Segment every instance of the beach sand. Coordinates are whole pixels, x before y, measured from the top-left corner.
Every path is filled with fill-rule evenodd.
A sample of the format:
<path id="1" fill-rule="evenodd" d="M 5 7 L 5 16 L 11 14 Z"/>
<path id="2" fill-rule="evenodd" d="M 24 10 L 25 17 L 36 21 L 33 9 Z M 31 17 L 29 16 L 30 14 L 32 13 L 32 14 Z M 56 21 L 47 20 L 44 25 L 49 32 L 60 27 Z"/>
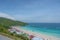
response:
<path id="1" fill-rule="evenodd" d="M 17 29 L 27 34 L 36 36 L 37 37 L 43 38 L 45 40 L 60 40 L 60 38 L 54 37 L 55 36 L 50 36 L 43 34 L 34 32 L 27 30 L 23 29 L 19 27 L 14 27 Z"/>

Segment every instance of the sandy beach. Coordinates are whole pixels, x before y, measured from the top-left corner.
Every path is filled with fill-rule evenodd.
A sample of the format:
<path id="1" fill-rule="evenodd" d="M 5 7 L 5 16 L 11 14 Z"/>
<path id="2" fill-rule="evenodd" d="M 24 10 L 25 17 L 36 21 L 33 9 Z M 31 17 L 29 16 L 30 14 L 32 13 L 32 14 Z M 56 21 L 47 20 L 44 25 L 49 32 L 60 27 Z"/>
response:
<path id="1" fill-rule="evenodd" d="M 36 36 L 37 37 L 43 38 L 45 40 L 60 40 L 60 38 L 57 38 L 53 36 L 49 36 L 44 34 L 34 32 L 27 30 L 23 29 L 19 27 L 14 27 L 17 29 L 27 34 Z"/>

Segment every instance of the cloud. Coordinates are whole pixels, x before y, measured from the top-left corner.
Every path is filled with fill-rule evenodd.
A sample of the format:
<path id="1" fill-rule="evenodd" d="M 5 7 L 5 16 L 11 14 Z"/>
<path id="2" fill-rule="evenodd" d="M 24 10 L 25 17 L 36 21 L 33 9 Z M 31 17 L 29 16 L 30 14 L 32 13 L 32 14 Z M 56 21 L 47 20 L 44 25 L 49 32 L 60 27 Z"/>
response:
<path id="1" fill-rule="evenodd" d="M 43 22 L 47 23 L 45 22 L 52 23 L 60 23 L 59 19 L 60 21 L 60 14 L 55 13 L 57 14 L 54 13 L 52 14 L 45 13 L 45 14 L 40 13 L 42 14 L 36 13 L 38 14 L 31 14 L 27 15 L 17 14 L 13 16 L 16 18 L 18 18 L 16 19 L 24 22 Z"/>
<path id="2" fill-rule="evenodd" d="M 8 18 L 14 20 L 16 19 L 6 13 L 0 13 L 0 17 L 3 17 Z"/>

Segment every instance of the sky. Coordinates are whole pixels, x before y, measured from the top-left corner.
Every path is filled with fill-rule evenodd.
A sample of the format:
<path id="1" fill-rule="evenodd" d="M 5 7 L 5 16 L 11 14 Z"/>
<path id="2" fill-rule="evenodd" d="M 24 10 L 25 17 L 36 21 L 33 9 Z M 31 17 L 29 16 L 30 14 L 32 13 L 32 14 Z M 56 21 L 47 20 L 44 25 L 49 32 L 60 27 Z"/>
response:
<path id="1" fill-rule="evenodd" d="M 36 23 L 34 22 L 41 23 L 60 23 L 60 0 L 0 0 L 0 17 L 4 17 L 16 20 L 25 22 L 29 22 L 29 23 L 33 22 Z"/>

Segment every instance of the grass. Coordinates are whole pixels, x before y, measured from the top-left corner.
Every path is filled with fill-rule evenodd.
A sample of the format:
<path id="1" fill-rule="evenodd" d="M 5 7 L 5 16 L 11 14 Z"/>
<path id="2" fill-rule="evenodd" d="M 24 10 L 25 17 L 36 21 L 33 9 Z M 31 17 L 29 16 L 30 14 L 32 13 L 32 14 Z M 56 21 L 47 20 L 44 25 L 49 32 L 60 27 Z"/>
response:
<path id="1" fill-rule="evenodd" d="M 28 24 L 20 21 L 18 21 L 9 19 L 0 17 L 0 34 L 6 36 L 15 40 L 30 40 L 28 38 L 23 35 L 18 35 L 14 33 L 11 33 L 7 30 L 10 28 L 12 27 L 10 26 L 24 26 Z"/>
<path id="2" fill-rule="evenodd" d="M 16 33 L 11 33 L 8 31 L 9 30 L 3 27 L 0 27 L 0 34 L 8 37 L 15 40 L 29 40 L 29 39 L 26 35 L 25 37 L 26 34 L 17 35 Z"/>
<path id="3" fill-rule="evenodd" d="M 13 40 L 24 40 L 20 38 L 19 38 L 14 35 L 8 34 L 1 32 L 0 31 L 0 35 L 1 35 L 11 38 Z"/>

